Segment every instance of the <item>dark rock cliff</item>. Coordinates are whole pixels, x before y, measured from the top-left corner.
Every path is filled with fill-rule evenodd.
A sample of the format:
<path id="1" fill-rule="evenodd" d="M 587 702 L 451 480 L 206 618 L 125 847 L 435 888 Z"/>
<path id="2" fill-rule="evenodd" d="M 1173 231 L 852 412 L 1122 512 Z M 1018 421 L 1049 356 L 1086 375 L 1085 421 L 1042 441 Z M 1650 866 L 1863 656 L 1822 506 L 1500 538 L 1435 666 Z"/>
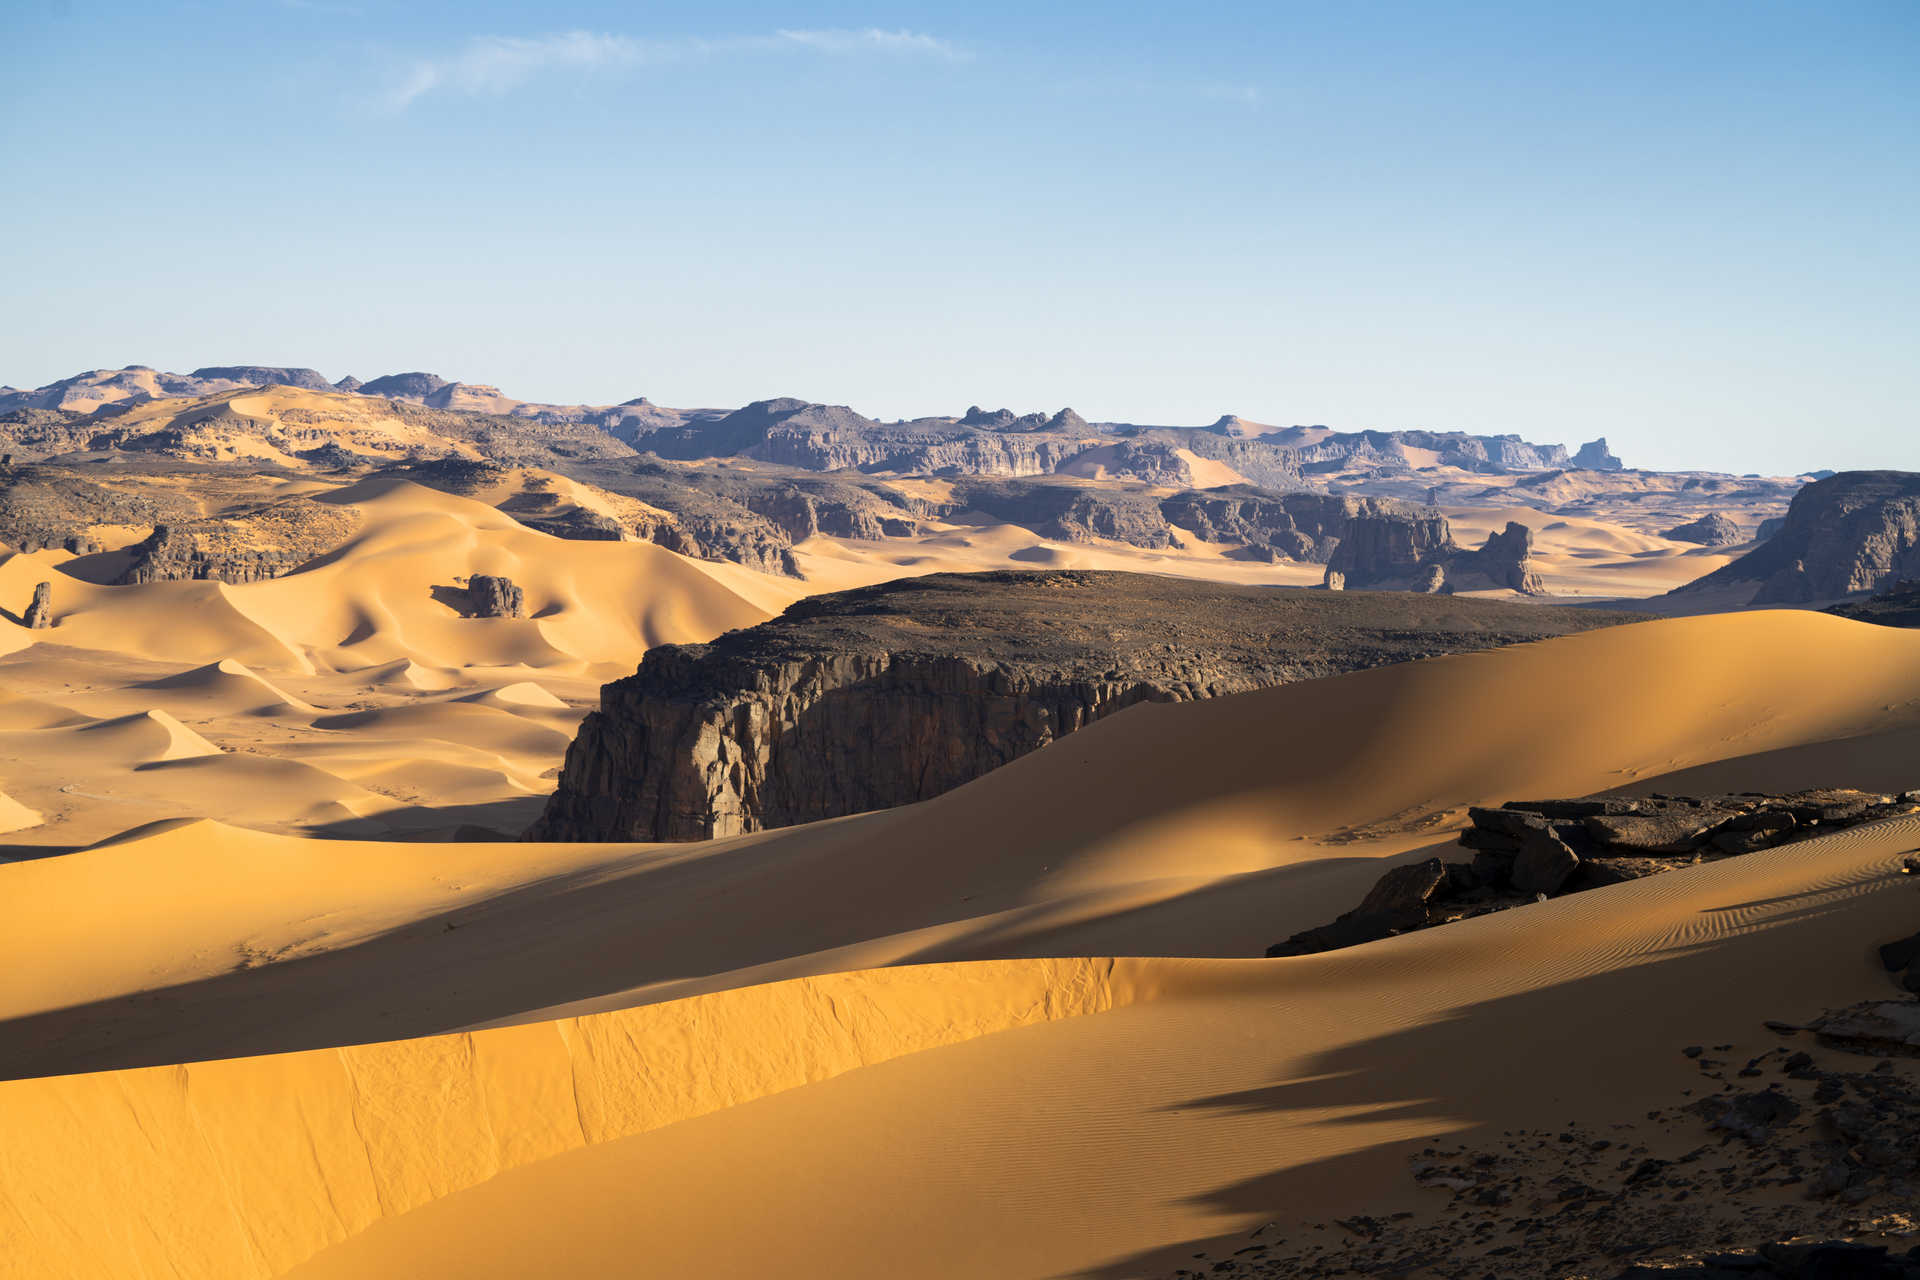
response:
<path id="1" fill-rule="evenodd" d="M 1920 473 L 1892 471 L 1853 471 L 1810 482 L 1795 495 L 1780 530 L 1743 557 L 1679 589 L 1674 594 L 1754 584 L 1753 604 L 1801 604 L 1872 591 L 1902 579 L 1920 577 Z"/>
<path id="2" fill-rule="evenodd" d="M 929 799 L 1132 704 L 1216 696 L 1394 662 L 1501 645 L 1638 619 L 1638 615 L 1383 593 L 1349 594 L 1234 586 L 1112 572 L 1037 571 L 934 575 L 803 600 L 777 619 L 698 646 L 666 646 L 650 651 L 634 676 L 609 684 L 569 750 L 556 793 L 526 838 L 546 840 L 692 840 L 798 823 Z"/>

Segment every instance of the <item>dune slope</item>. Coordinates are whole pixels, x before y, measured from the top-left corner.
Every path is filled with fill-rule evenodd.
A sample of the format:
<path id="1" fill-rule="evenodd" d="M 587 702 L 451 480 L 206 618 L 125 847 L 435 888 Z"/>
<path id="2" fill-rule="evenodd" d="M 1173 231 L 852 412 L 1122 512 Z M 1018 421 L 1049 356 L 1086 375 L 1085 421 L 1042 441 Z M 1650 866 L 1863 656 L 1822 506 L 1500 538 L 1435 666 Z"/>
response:
<path id="1" fill-rule="evenodd" d="M 1411 1198 L 1400 1161 L 1433 1134 L 1622 1116 L 1688 1078 L 1677 1044 L 1747 1034 L 1761 1017 L 1797 1017 L 1878 989 L 1864 939 L 1912 927 L 1913 911 L 1898 859 L 1920 842 L 1920 822 L 1903 820 L 1343 952 L 1286 961 L 1014 961 L 922 967 L 805 979 L 586 1017 L 363 1048 L 0 1084 L 9 1151 L 0 1169 L 0 1217 L 13 1241 L 0 1274 L 62 1276 L 149 1274 L 299 1276 L 604 1274 L 827 1275 L 1131 1274 L 1173 1242 L 1211 1239 L 1276 1214 L 1324 1214 L 1361 1196 L 1377 1211 Z"/>
<path id="2" fill-rule="evenodd" d="M 35 1074 L 313 1047 L 658 1000 L 742 983 L 918 961 L 1049 955 L 1248 955 L 1350 907 L 1389 860 L 1445 840 L 1468 804 L 1651 785 L 1676 771 L 1715 765 L 1737 790 L 1742 759 L 1758 760 L 1771 787 L 1849 784 L 1905 789 L 1920 738 L 1920 635 L 1813 614 L 1776 613 L 1654 622 L 1195 703 L 1134 707 L 933 801 L 903 809 L 706 844 L 659 846 L 318 844 L 206 826 L 0 869 L 0 968 L 20 976 L 1 992 L 0 1073 Z M 286 963 L 235 967 L 241 953 L 286 957 Z M 156 923 L 138 930 L 118 925 L 131 911 Z M 1827 657 L 1818 679 L 1809 678 L 1808 653 Z"/>

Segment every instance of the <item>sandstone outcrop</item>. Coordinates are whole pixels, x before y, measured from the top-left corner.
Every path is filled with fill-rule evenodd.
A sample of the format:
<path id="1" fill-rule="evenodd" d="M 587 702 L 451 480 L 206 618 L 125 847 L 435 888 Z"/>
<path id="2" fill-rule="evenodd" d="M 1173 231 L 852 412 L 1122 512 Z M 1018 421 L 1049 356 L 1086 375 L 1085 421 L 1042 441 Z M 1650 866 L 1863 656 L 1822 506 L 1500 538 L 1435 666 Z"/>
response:
<path id="1" fill-rule="evenodd" d="M 1581 469 L 1615 471 L 1624 469 L 1623 460 L 1612 454 L 1605 436 L 1581 445 L 1572 458 L 1573 465 Z"/>
<path id="2" fill-rule="evenodd" d="M 1920 473 L 1892 471 L 1847 471 L 1807 484 L 1794 496 L 1780 531 L 1737 560 L 1673 592 L 1681 594 L 1712 589 L 1752 588 L 1751 604 L 1802 604 L 1873 591 L 1902 579 L 1920 577 Z"/>
<path id="3" fill-rule="evenodd" d="M 1672 540 L 1688 542 L 1706 546 L 1719 546 L 1736 544 L 1745 540 L 1738 525 L 1719 512 L 1710 512 L 1697 519 L 1666 530 L 1662 536 Z"/>
<path id="4" fill-rule="evenodd" d="M 1511 802 L 1498 809 L 1472 808 L 1458 843 L 1476 853 L 1471 862 L 1423 862 L 1416 877 L 1404 865 L 1386 873 L 1361 905 L 1327 925 L 1307 930 L 1269 948 L 1267 956 L 1311 954 L 1518 906 L 1546 897 L 1596 888 L 1819 836 L 1866 822 L 1920 813 L 1920 790 L 1891 795 L 1830 788 L 1775 796 L 1746 794 L 1697 798 L 1666 796 Z M 1882 954 L 1889 968 L 1907 968 L 1914 960 L 1896 947 Z M 1418 905 L 1409 900 L 1410 885 L 1422 886 Z M 1392 913 L 1378 909 L 1383 900 L 1395 904 Z"/>
<path id="5" fill-rule="evenodd" d="M 1454 542 L 1448 520 L 1435 509 L 1385 500 L 1350 500 L 1359 504 L 1328 562 L 1328 574 L 1340 573 L 1346 588 L 1449 590 L 1508 589 L 1524 594 L 1545 594 L 1544 583 L 1532 560 L 1533 533 L 1528 526 L 1513 521 L 1491 535 L 1480 550 L 1463 549 Z"/>
<path id="6" fill-rule="evenodd" d="M 32 598 L 23 615 L 23 625 L 30 629 L 45 629 L 53 626 L 51 599 L 51 582 L 43 582 L 36 585 Z"/>
<path id="7" fill-rule="evenodd" d="M 317 550 L 268 550 L 237 548 L 220 551 L 202 549 L 194 533 L 168 524 L 157 525 L 150 536 L 130 549 L 131 564 L 115 581 L 122 585 L 178 580 L 216 580 L 236 584 L 264 580 L 282 575 L 313 557 Z"/>
<path id="8" fill-rule="evenodd" d="M 472 575 L 467 586 L 467 594 L 474 618 L 521 618 L 524 614 L 524 594 L 522 589 L 509 578 L 495 575 Z"/>
<path id="9" fill-rule="evenodd" d="M 1209 697 L 1441 653 L 1480 649 L 1626 621 L 1631 615 L 1377 593 L 1336 593 L 1233 586 L 1112 572 L 1034 571 L 935 575 L 802 600 L 777 619 L 697 646 L 663 646 L 649 651 L 635 675 L 607 685 L 568 752 L 556 793 L 527 838 L 559 840 L 690 840 L 782 826 L 928 799 L 1135 703 Z"/>

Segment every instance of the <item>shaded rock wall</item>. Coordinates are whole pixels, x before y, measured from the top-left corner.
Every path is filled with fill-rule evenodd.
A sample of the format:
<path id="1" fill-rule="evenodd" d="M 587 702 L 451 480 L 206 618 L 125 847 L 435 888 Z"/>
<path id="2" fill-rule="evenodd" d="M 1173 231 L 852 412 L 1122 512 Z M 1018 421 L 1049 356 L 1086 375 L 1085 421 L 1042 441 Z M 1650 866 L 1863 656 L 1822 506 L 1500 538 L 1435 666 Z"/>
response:
<path id="1" fill-rule="evenodd" d="M 1123 573 L 1038 571 L 935 575 L 803 600 L 778 619 L 698 646 L 666 646 L 649 651 L 636 674 L 603 687 L 600 709 L 587 717 L 568 753 L 556 793 L 527 838 L 555 840 L 688 840 L 781 826 L 928 799 L 1130 705 L 1215 696 L 1398 661 L 1528 640 L 1635 619 L 1635 615 L 1381 593 L 1353 594 L 1231 586 Z"/>

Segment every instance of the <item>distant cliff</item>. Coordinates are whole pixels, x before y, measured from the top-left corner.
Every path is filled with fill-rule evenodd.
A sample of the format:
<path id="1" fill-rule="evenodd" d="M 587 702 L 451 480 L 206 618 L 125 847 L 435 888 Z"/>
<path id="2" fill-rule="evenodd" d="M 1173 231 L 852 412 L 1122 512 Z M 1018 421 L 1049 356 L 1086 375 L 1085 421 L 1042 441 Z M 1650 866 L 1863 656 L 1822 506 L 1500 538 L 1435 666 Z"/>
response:
<path id="1" fill-rule="evenodd" d="M 1920 473 L 1891 471 L 1851 471 L 1809 483 L 1796 494 L 1779 529 L 1750 552 L 1722 568 L 1676 590 L 1675 594 L 1753 587 L 1750 604 L 1803 604 L 1876 590 L 1902 579 L 1920 577 Z"/>
<path id="2" fill-rule="evenodd" d="M 1227 586 L 1147 575 L 1076 571 L 940 574 L 803 600 L 779 618 L 699 646 L 665 646 L 648 652 L 636 675 L 604 686 L 600 709 L 587 717 L 568 753 L 556 793 L 526 838 L 545 840 L 692 840 L 787 825 L 929 799 L 1132 704 L 1215 696 L 1404 660 L 1513 643 L 1631 620 L 1637 616 L 1477 600 Z"/>

